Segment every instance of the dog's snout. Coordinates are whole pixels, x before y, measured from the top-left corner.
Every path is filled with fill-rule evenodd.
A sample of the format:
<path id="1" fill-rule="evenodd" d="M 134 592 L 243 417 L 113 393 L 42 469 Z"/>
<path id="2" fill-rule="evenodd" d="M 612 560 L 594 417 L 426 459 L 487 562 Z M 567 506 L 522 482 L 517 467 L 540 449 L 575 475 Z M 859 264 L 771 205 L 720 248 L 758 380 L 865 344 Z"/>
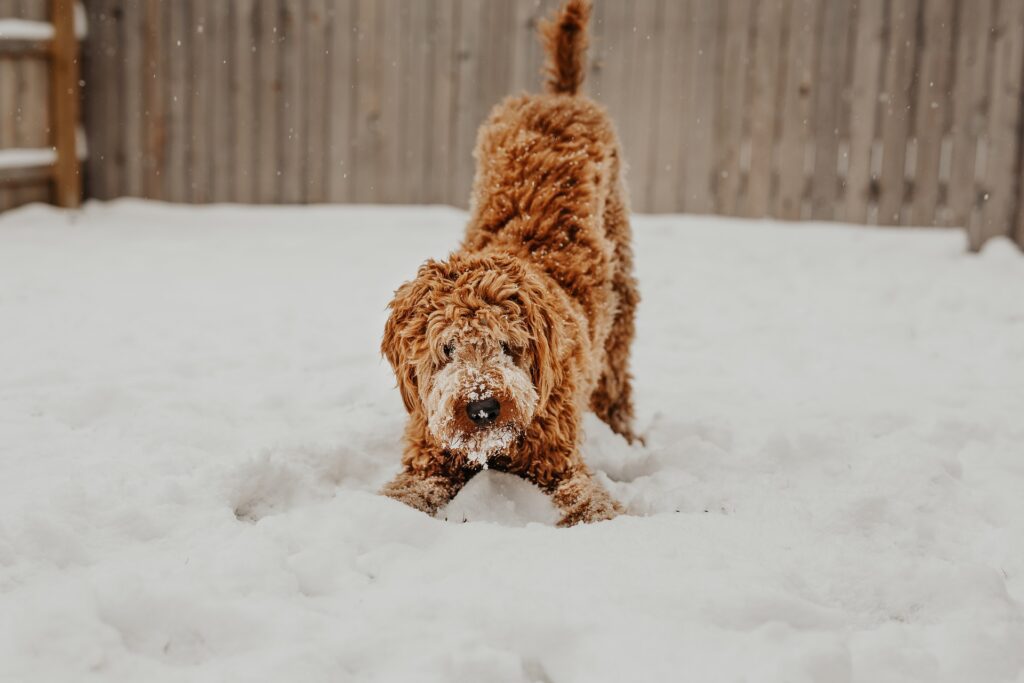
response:
<path id="1" fill-rule="evenodd" d="M 491 424 L 496 421 L 500 413 L 500 404 L 495 398 L 491 397 L 483 400 L 469 402 L 466 407 L 467 413 L 471 420 L 478 426 L 485 426 Z"/>

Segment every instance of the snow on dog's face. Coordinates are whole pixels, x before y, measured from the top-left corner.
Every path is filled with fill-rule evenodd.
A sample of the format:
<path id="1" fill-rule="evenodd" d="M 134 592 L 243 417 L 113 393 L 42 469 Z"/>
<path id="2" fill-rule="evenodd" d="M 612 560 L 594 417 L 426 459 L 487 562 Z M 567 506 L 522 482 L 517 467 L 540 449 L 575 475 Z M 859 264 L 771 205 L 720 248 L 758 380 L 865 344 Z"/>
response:
<path id="1" fill-rule="evenodd" d="M 506 256 L 454 256 L 447 262 L 430 261 L 421 267 L 415 280 L 405 283 L 395 294 L 381 349 L 394 369 L 407 411 L 422 413 L 429 434 L 440 447 L 484 465 L 489 457 L 503 452 L 527 426 L 553 389 L 562 324 L 550 312 L 543 284 L 514 259 Z"/>

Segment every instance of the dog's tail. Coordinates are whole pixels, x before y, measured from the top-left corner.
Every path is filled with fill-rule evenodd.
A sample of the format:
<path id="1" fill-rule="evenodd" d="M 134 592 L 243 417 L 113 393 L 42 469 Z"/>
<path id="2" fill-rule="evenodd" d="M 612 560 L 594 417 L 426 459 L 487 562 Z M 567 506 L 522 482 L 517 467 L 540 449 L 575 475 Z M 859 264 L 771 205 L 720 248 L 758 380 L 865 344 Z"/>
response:
<path id="1" fill-rule="evenodd" d="M 590 0 L 567 0 L 554 18 L 542 22 L 539 27 L 541 39 L 547 54 L 545 72 L 547 76 L 546 91 L 556 94 L 576 94 L 584 78 L 585 72 L 585 53 L 588 45 L 587 26 L 591 9 Z"/>

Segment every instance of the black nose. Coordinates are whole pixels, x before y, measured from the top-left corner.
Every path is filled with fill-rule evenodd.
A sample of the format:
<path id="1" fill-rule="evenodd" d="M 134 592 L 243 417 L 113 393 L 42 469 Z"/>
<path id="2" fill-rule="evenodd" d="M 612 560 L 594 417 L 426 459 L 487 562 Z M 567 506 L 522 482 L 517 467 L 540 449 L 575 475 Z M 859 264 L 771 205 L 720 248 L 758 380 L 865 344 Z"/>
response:
<path id="1" fill-rule="evenodd" d="M 467 413 L 471 420 L 478 426 L 485 426 L 491 424 L 498 418 L 500 411 L 500 403 L 493 397 L 482 400 L 469 402 L 466 407 Z"/>

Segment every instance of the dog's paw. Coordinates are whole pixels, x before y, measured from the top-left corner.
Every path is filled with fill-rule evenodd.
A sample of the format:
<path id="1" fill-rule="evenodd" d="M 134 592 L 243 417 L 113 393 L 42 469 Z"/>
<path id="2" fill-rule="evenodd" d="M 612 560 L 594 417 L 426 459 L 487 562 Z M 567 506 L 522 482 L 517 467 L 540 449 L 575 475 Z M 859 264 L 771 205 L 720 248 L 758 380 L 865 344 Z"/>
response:
<path id="1" fill-rule="evenodd" d="M 582 523 L 590 523 L 609 520 L 624 512 L 623 507 L 610 495 L 606 489 L 588 474 L 578 474 L 556 488 L 553 498 L 554 502 L 564 515 L 556 525 L 560 527 L 567 527 Z"/>
<path id="2" fill-rule="evenodd" d="M 381 489 L 381 494 L 421 511 L 431 515 L 435 514 L 439 508 L 447 504 L 458 490 L 454 483 L 442 477 L 423 477 L 407 472 L 402 472 Z"/>

